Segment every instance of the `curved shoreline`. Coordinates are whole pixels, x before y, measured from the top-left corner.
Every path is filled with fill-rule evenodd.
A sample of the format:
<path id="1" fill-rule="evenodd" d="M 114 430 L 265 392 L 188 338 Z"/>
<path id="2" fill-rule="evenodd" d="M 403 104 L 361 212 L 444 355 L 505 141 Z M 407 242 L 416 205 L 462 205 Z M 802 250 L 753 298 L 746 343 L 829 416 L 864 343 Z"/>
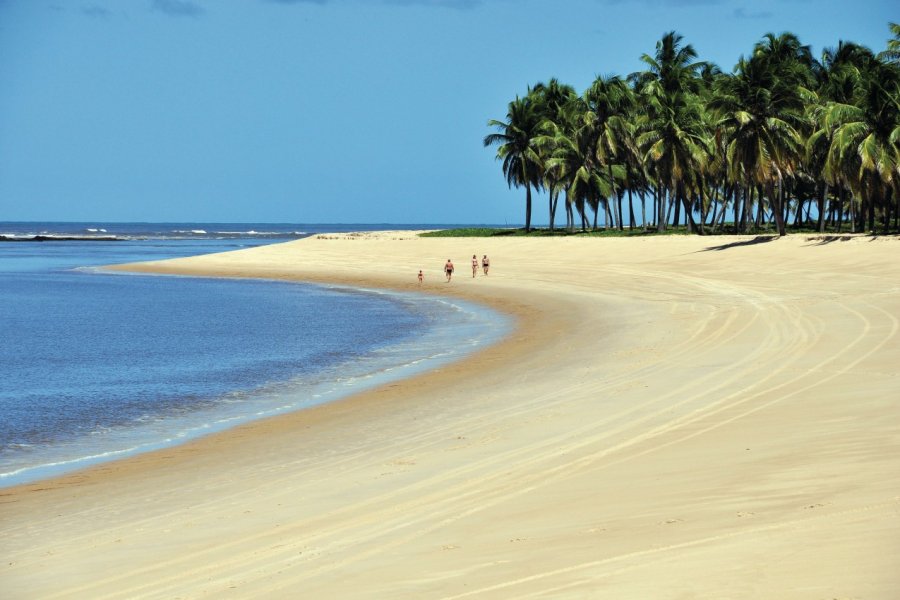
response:
<path id="1" fill-rule="evenodd" d="M 265 382 L 265 387 L 248 386 L 256 391 L 239 403 L 215 408 L 208 407 L 189 416 L 159 416 L 149 429 L 134 425 L 97 440 L 86 441 L 70 448 L 66 454 L 31 456 L 40 464 L 18 465 L 5 462 L 0 478 L 0 489 L 43 482 L 82 471 L 97 465 L 130 458 L 140 454 L 178 446 L 199 438 L 222 432 L 251 421 L 277 416 L 344 398 L 362 391 L 389 384 L 464 358 L 470 352 L 497 342 L 509 333 L 505 318 L 482 306 L 451 298 L 425 297 L 391 290 L 298 282 L 310 289 L 369 296 L 401 305 L 419 305 L 413 311 L 430 316 L 432 322 L 406 339 L 388 343 L 389 359 L 383 353 L 385 347 L 363 358 L 327 367 L 329 375 L 324 370 Z M 279 388 L 278 400 L 271 398 L 273 384 Z M 90 270 L 101 272 L 109 270 L 99 266 Z M 252 279 L 258 283 L 270 280 Z M 439 313 L 443 320 L 434 320 Z M 117 268 L 116 273 L 128 274 Z"/>
<path id="2" fill-rule="evenodd" d="M 428 267 L 422 292 L 458 295 L 515 316 L 516 328 L 508 338 L 461 362 L 337 402 L 254 423 L 164 453 L 138 457 L 1 496 L 3 552 L 12 558 L 0 571 L 13 597 L 198 596 L 276 597 L 298 592 L 317 597 L 367 598 L 379 597 L 435 598 L 555 596 L 808 598 L 813 588 L 819 596 L 889 597 L 896 590 L 900 499 L 900 419 L 895 418 L 900 354 L 900 250 L 897 240 L 855 240 L 837 245 L 798 237 L 765 244 L 734 244 L 734 238 L 592 239 L 423 239 L 388 232 L 358 237 L 315 238 L 224 254 L 145 265 L 138 268 L 416 289 L 415 271 Z M 444 260 L 474 253 L 491 255 L 492 275 L 470 279 L 461 267 L 450 285 L 439 274 Z"/>
<path id="3" fill-rule="evenodd" d="M 523 320 L 533 319 L 532 310 L 508 298 L 490 296 L 474 297 L 470 294 L 460 294 L 452 289 L 414 286 L 391 277 L 347 277 L 272 270 L 260 275 L 259 270 L 221 266 L 193 266 L 191 261 L 219 256 L 214 254 L 101 267 L 95 267 L 101 270 L 127 273 L 283 281 L 364 289 L 369 288 L 406 293 L 421 293 L 473 301 L 497 310 L 511 319 L 510 331 L 499 340 L 486 347 L 461 357 L 446 365 L 404 378 L 401 382 L 415 387 L 422 394 L 445 384 L 428 381 L 434 376 L 443 381 L 445 373 L 439 375 L 435 372 L 449 370 L 453 377 L 466 373 L 478 372 L 480 363 L 489 363 L 492 368 L 502 367 L 506 361 L 498 357 L 513 358 L 525 337 L 540 342 L 535 327 L 523 327 Z M 140 462 L 133 467 L 143 472 L 181 458 L 175 455 L 203 452 L 206 443 L 220 451 L 234 432 L 254 429 L 255 424 L 266 430 L 262 435 L 269 435 L 269 427 L 289 429 L 305 426 L 305 419 L 300 414 L 309 411 L 324 413 L 311 418 L 316 424 L 328 419 L 329 407 L 340 404 L 360 405 L 342 408 L 340 412 L 360 410 L 362 404 L 370 405 L 373 397 L 381 398 L 389 391 L 396 397 L 398 383 L 393 381 L 360 391 L 353 391 L 327 403 L 256 419 L 168 446 L 93 464 L 65 473 L 0 488 L 0 498 L 6 498 L 36 490 L 43 491 L 75 485 L 96 478 L 115 478 L 120 474 L 132 471 L 129 461 Z M 340 239 L 343 234 L 321 234 L 320 239 Z M 514 336 L 518 341 L 510 346 L 507 342 Z M 219 253 L 229 255 L 247 250 Z M 296 424 L 286 422 L 296 416 Z M 284 425 L 276 425 L 275 421 L 285 421 Z M 414 394 L 407 400 L 415 402 Z"/>
<path id="4" fill-rule="evenodd" d="M 284 419 L 296 413 L 316 409 L 327 412 L 327 407 L 335 403 L 353 402 L 354 398 L 397 387 L 397 381 L 391 380 L 386 383 L 378 384 L 349 392 L 327 402 L 253 419 L 153 449 L 126 453 L 113 459 L 91 462 L 63 473 L 42 477 L 25 482 L 0 487 L 0 497 L 10 496 L 36 489 L 43 491 L 57 487 L 64 487 L 99 475 L 105 477 L 119 471 L 127 472 L 131 468 L 124 463 L 144 457 L 142 468 L 152 468 L 159 461 L 169 461 L 175 458 L 169 454 L 185 446 L 185 452 L 204 451 L 192 446 L 218 436 L 227 437 L 233 430 L 248 428 L 257 422 L 267 425 L 269 421 Z M 281 272 L 270 272 L 265 277 L 242 269 L 192 267 L 189 263 L 192 259 L 217 255 L 201 255 L 188 257 L 92 268 L 99 270 L 136 274 L 159 275 L 177 275 L 191 277 L 220 277 L 230 279 L 252 279 L 270 281 L 285 281 L 363 290 L 367 288 L 402 293 L 422 293 L 471 301 L 470 297 L 441 290 L 436 295 L 432 289 L 412 289 L 389 279 L 375 278 L 313 277 Z M 509 306 L 501 302 L 500 306 L 503 314 L 511 318 L 510 330 L 488 346 L 452 360 L 451 365 L 440 365 L 403 377 L 401 381 L 427 377 L 435 371 L 457 363 L 476 360 L 486 351 L 516 334 L 521 313 L 516 309 L 508 313 Z M 497 308 L 489 298 L 479 303 Z M 505 348 L 500 351 L 509 355 L 509 350 Z M 181 262 L 187 262 L 188 266 L 181 266 Z M 470 364 L 467 369 L 474 370 Z"/>

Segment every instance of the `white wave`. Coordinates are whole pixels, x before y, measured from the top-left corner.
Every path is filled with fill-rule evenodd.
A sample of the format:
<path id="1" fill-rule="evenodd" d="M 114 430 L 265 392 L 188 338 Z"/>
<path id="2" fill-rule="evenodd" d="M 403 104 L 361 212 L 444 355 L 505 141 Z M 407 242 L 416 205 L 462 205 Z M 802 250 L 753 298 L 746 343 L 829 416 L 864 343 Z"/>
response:
<path id="1" fill-rule="evenodd" d="M 108 451 L 86 456 L 21 467 L 12 471 L 0 473 L 0 480 L 33 471 L 51 470 L 55 468 L 81 464 L 90 464 L 98 462 L 102 462 L 116 457 L 133 454 L 141 450 L 141 445 L 128 448 Z"/>
<path id="2" fill-rule="evenodd" d="M 214 231 L 213 233 L 217 235 L 240 236 L 256 236 L 267 237 L 274 236 L 274 237 L 290 235 L 305 235 L 305 232 L 288 232 L 266 231 L 260 231 L 250 230 L 248 231 Z"/>

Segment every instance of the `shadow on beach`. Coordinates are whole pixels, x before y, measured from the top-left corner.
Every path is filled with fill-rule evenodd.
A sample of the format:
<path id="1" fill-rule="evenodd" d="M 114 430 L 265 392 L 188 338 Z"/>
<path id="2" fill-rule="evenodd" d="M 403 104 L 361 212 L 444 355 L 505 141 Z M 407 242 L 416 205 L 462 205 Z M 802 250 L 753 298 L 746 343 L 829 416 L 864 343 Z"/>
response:
<path id="1" fill-rule="evenodd" d="M 878 237 L 873 234 L 868 236 L 857 234 L 834 234 L 832 235 L 821 235 L 809 237 L 808 236 L 807 241 L 812 243 L 810 244 L 819 246 L 829 244 L 836 242 L 845 242 L 855 238 L 864 237 L 870 237 L 872 242 Z"/>
<path id="2" fill-rule="evenodd" d="M 771 235 L 764 236 L 757 236 L 749 240 L 743 240 L 721 245 L 708 247 L 697 252 L 720 251 L 727 250 L 732 248 L 748 246 L 771 242 L 777 240 L 779 236 Z"/>

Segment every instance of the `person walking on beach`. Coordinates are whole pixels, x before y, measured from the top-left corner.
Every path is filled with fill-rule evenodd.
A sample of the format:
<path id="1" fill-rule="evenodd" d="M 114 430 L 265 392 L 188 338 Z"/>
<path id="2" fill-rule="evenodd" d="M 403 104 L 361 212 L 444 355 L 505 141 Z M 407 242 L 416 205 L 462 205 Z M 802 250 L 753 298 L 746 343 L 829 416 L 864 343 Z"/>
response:
<path id="1" fill-rule="evenodd" d="M 486 276 L 487 275 L 489 270 L 490 262 L 489 258 L 485 255 L 484 254 L 482 261 L 483 274 Z"/>
<path id="2" fill-rule="evenodd" d="M 424 277 L 423 271 L 420 269 L 418 273 L 418 280 L 419 284 L 422 284 Z"/>
<path id="3" fill-rule="evenodd" d="M 445 264 L 444 269 L 448 283 L 450 281 L 453 273 L 454 267 L 452 262 L 449 258 Z"/>
<path id="4" fill-rule="evenodd" d="M 472 260 L 472 275 L 473 279 L 476 276 L 478 265 L 477 255 L 473 255 Z"/>

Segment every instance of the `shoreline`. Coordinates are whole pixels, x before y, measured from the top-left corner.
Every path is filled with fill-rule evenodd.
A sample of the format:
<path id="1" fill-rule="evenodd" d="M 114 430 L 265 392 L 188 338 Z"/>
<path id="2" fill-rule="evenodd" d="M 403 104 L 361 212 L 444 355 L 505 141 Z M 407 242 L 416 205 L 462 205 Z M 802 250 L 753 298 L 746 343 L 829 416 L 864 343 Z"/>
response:
<path id="1" fill-rule="evenodd" d="M 734 245 L 734 237 L 648 240 L 425 239 L 386 231 L 359 237 L 313 238 L 247 250 L 144 265 L 140 268 L 233 276 L 337 283 L 456 295 L 514 316 L 514 330 L 506 339 L 451 365 L 325 405 L 258 421 L 178 447 L 102 465 L 55 480 L 0 490 L 4 554 L 12 557 L 0 572 L 15 597 L 208 595 L 229 592 L 239 597 L 275 596 L 297 591 L 325 597 L 508 597 L 512 595 L 667 597 L 689 594 L 805 598 L 813 588 L 822 596 L 888 597 L 900 582 L 893 569 L 900 554 L 900 486 L 892 476 L 900 465 L 900 423 L 893 400 L 900 390 L 893 366 L 899 357 L 900 271 L 897 240 L 853 241 L 837 245 L 796 239 Z M 492 275 L 470 280 L 459 258 L 475 250 L 492 256 Z M 449 255 L 459 264 L 453 283 L 444 285 L 439 269 Z M 428 268 L 421 290 L 414 279 L 417 268 Z"/>
<path id="2" fill-rule="evenodd" d="M 51 458 L 38 465 L 24 466 L 0 475 L 0 491 L 24 485 L 41 484 L 101 465 L 183 445 L 196 439 L 227 432 L 235 427 L 260 419 L 275 418 L 292 412 L 343 399 L 363 391 L 388 385 L 466 358 L 470 354 L 494 344 L 510 334 L 512 327 L 504 315 L 490 311 L 486 306 L 447 296 L 427 296 L 420 298 L 407 292 L 384 288 L 349 287 L 344 285 L 272 280 L 255 278 L 247 281 L 309 285 L 311 289 L 330 290 L 337 294 L 359 293 L 376 298 L 389 298 L 401 304 L 416 303 L 421 314 L 441 315 L 441 320 L 424 326 L 407 339 L 391 342 L 388 347 L 390 358 L 373 358 L 385 348 L 362 359 L 359 367 L 353 359 L 324 370 L 267 382 L 265 387 L 240 403 L 197 412 L 195 416 L 166 418 L 166 429 L 155 423 L 151 434 L 137 425 L 119 435 L 117 440 L 106 440 L 101 447 L 82 446 L 80 454 Z M 96 267 L 90 270 L 115 275 L 155 275 L 130 272 L 118 268 Z M 218 279 L 198 273 L 194 275 L 155 274 L 162 276 L 208 279 Z M 279 388 L 278 400 L 271 399 L 273 384 Z"/>
<path id="3" fill-rule="evenodd" d="M 191 266 L 189 261 L 246 251 L 243 249 L 215 254 L 95 267 L 100 270 L 130 274 L 165 275 L 292 282 L 363 289 L 373 289 L 459 299 L 483 305 L 510 319 L 509 331 L 488 346 L 462 356 L 445 365 L 360 391 L 354 391 L 325 403 L 256 419 L 168 446 L 86 466 L 70 472 L 45 477 L 29 482 L 0 487 L 0 505 L 8 498 L 31 492 L 68 487 L 96 477 L 112 477 L 132 470 L 129 462 L 142 463 L 138 469 L 155 468 L 157 464 L 180 459 L 176 454 L 188 454 L 205 451 L 201 446 L 220 447 L 234 433 L 261 428 L 291 429 L 297 426 L 304 426 L 306 420 L 297 414 L 313 410 L 320 414 L 310 417 L 310 421 L 318 423 L 329 418 L 330 407 L 340 404 L 364 404 L 388 394 L 396 394 L 396 386 L 407 383 L 430 390 L 439 387 L 428 380 L 445 368 L 456 375 L 476 369 L 479 362 L 488 362 L 494 367 L 505 362 L 504 358 L 518 353 L 507 344 L 516 337 L 518 347 L 523 339 L 537 335 L 534 327 L 522 327 L 533 315 L 534 309 L 506 298 L 487 296 L 475 297 L 452 290 L 429 286 L 424 289 L 391 277 L 355 277 L 322 275 L 307 273 L 301 275 L 271 271 L 263 275 L 240 268 Z M 369 232 L 315 234 L 318 239 L 351 239 Z M 339 414 L 361 408 L 352 406 L 334 411 Z M 280 242 L 269 246 L 276 246 L 292 242 Z M 298 422 L 289 425 L 289 418 Z"/>

